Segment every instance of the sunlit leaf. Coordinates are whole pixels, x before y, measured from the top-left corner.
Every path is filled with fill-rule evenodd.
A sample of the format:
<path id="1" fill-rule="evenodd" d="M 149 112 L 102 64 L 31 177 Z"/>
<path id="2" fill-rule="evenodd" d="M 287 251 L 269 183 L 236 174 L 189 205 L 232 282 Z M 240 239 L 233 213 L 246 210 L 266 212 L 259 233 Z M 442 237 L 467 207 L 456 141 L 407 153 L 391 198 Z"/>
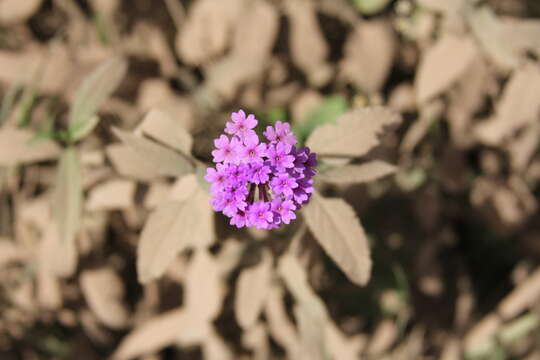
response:
<path id="1" fill-rule="evenodd" d="M 291 255 L 287 254 L 280 259 L 278 268 L 280 276 L 285 282 L 288 289 L 293 295 L 297 303 L 294 309 L 297 320 L 302 343 L 301 351 L 304 358 L 321 360 L 330 359 L 327 348 L 325 332 L 328 321 L 328 314 L 324 304 L 309 285 L 306 272 L 296 258 Z"/>
<path id="2" fill-rule="evenodd" d="M 329 123 L 335 123 L 337 117 L 341 115 L 347 111 L 347 103 L 345 98 L 341 96 L 332 96 L 327 98 L 314 110 L 304 119 L 298 124 L 294 124 L 293 130 L 297 136 L 298 140 L 302 143 L 313 131 L 317 127 Z"/>
<path id="3" fill-rule="evenodd" d="M 418 102 L 423 103 L 448 89 L 467 69 L 473 62 L 477 54 L 476 46 L 470 38 L 447 34 L 439 39 L 433 46 L 426 51 L 419 65 L 415 84 Z"/>
<path id="4" fill-rule="evenodd" d="M 178 254 L 182 250 L 192 246 L 206 246 L 213 241 L 213 217 L 209 202 L 208 194 L 197 186 L 192 194 L 188 195 L 184 200 L 179 202 L 175 201 L 159 205 L 149 218 L 142 232 L 138 245 L 137 268 L 139 282 L 146 283 L 161 276 Z M 195 175 L 189 175 L 191 181 L 196 183 Z"/>
<path id="5" fill-rule="evenodd" d="M 311 231 L 322 247 L 326 252 L 343 271 L 352 282 L 361 285 L 365 285 L 368 281 L 370 277 L 372 264 L 368 239 L 352 207 L 343 200 L 336 198 L 325 198 L 315 191 L 309 203 L 305 208 L 303 212 L 307 223 Z"/>
<path id="6" fill-rule="evenodd" d="M 379 137 L 387 126 L 398 124 L 401 120 L 400 116 L 390 110 L 383 107 L 372 107 L 362 108 L 351 111 L 339 117 L 336 124 L 326 124 L 315 129 L 308 139 L 306 145 L 320 156 L 353 157 L 358 157 L 364 155 L 374 147 L 379 144 Z"/>
<path id="7" fill-rule="evenodd" d="M 360 165 L 346 165 L 342 167 L 337 167 L 321 173 L 317 177 L 329 183 L 338 184 L 342 184 L 363 183 L 370 182 L 394 173 L 397 170 L 395 166 L 382 161 L 375 160 L 375 161 L 368 162 Z"/>
<path id="8" fill-rule="evenodd" d="M 243 329 L 248 329 L 254 325 L 263 307 L 269 290 L 271 285 L 272 265 L 272 258 L 269 252 L 263 250 L 261 261 L 256 265 L 242 271 L 238 279 L 236 288 L 235 309 L 235 313 L 237 321 Z"/>
<path id="9" fill-rule="evenodd" d="M 107 61 L 101 65 L 84 80 L 81 86 L 77 91 L 74 102 L 70 109 L 69 118 L 69 132 L 71 141 L 75 141 L 80 139 L 90 132 L 97 123 L 94 118 L 99 108 L 102 104 L 116 89 L 126 74 L 128 65 L 126 60 L 120 57 L 116 57 Z M 92 122 L 89 126 L 88 122 Z"/>
<path id="10" fill-rule="evenodd" d="M 48 140 L 32 141 L 35 135 L 31 132 L 27 130 L 11 128 L 12 127 L 4 127 L 0 129 L 0 165 L 5 165 L 9 166 L 19 164 L 24 164 L 57 158 L 60 153 L 61 149 L 54 141 Z"/>
<path id="11" fill-rule="evenodd" d="M 75 236 L 80 226 L 82 202 L 82 186 L 80 162 L 76 151 L 72 148 L 67 148 L 62 155 L 59 162 L 53 206 L 53 210 L 58 228 L 58 233 L 62 244 L 71 244 L 75 240 Z"/>
<path id="12" fill-rule="evenodd" d="M 193 166 L 186 156 L 181 154 L 142 137 L 134 135 L 119 129 L 113 128 L 113 132 L 127 145 L 131 148 L 141 157 L 140 162 L 150 162 L 151 166 L 156 168 L 159 174 L 171 176 L 178 176 L 193 172 Z"/>

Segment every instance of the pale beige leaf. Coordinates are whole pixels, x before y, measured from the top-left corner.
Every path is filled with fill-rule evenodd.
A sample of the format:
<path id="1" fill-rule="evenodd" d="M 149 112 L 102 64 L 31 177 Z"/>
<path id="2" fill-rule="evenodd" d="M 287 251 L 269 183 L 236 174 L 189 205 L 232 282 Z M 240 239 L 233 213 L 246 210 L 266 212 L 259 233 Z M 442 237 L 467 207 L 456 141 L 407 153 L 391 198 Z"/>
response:
<path id="1" fill-rule="evenodd" d="M 226 48 L 230 42 L 231 34 L 235 28 L 245 26 L 244 21 L 238 22 L 245 3 L 243 0 L 229 0 L 225 2 L 220 0 L 201 0 L 194 3 L 190 10 L 186 21 L 178 35 L 176 42 L 177 51 L 184 62 L 194 65 L 199 65 L 225 52 Z"/>
<path id="2" fill-rule="evenodd" d="M 536 19 L 511 18 L 501 24 L 503 28 L 504 41 L 511 45 L 516 52 L 522 56 L 526 56 L 528 50 L 534 53 L 538 56 L 540 55 L 540 21 Z"/>
<path id="3" fill-rule="evenodd" d="M 342 184 L 363 183 L 370 182 L 389 175 L 395 173 L 396 169 L 395 166 L 379 160 L 376 160 L 359 165 L 346 165 L 342 167 L 334 168 L 319 174 L 318 177 L 324 181 L 335 184 Z"/>
<path id="4" fill-rule="evenodd" d="M 268 332 L 265 326 L 261 323 L 258 323 L 244 331 L 242 338 L 242 344 L 247 348 L 253 351 L 253 360 L 265 360 L 270 358 L 270 345 L 268 339 Z"/>
<path id="5" fill-rule="evenodd" d="M 263 0 L 251 0 L 243 15 L 242 25 L 236 29 L 231 51 L 229 55 L 210 65 L 206 70 L 207 87 L 224 98 L 232 98 L 240 86 L 260 75 L 270 61 L 271 53 L 277 34 L 279 17 L 275 8 Z"/>
<path id="6" fill-rule="evenodd" d="M 294 256 L 287 254 L 280 258 L 278 267 L 279 273 L 285 284 L 296 300 L 297 304 L 294 309 L 295 317 L 297 318 L 300 335 L 301 336 L 302 358 L 309 359 L 329 359 L 326 342 L 325 331 L 328 321 L 328 315 L 324 304 L 309 285 L 306 272 L 302 266 Z"/>
<path id="7" fill-rule="evenodd" d="M 47 93 L 56 93 L 64 90 L 67 82 L 72 75 L 73 69 L 73 61 L 69 58 L 69 53 L 65 45 L 59 42 L 52 42 L 46 47 L 29 46 L 20 52 L 6 51 L 0 50 L 0 82 L 4 82 L 10 84 L 14 84 L 18 83 L 32 86 L 38 90 Z"/>
<path id="8" fill-rule="evenodd" d="M 473 62 L 477 54 L 476 48 L 473 40 L 467 37 L 460 37 L 450 34 L 445 34 L 430 48 L 426 51 L 419 65 L 415 83 L 416 93 L 418 102 L 423 103 L 442 93 L 454 84 Z"/>
<path id="9" fill-rule="evenodd" d="M 375 93 L 381 90 L 388 76 L 393 63 L 396 50 L 396 36 L 392 28 L 388 22 L 376 20 L 362 22 L 357 25 L 354 31 L 347 40 L 345 46 L 345 54 L 344 59 L 341 64 L 340 75 L 345 78 L 364 91 L 368 93 Z"/>
<path id="10" fill-rule="evenodd" d="M 15 242 L 11 239 L 5 238 L 0 237 L 0 268 L 10 263 L 22 260 L 24 259 L 23 252 L 17 247 Z"/>
<path id="11" fill-rule="evenodd" d="M 411 152 L 428 132 L 433 123 L 439 119 L 443 112 L 444 108 L 444 102 L 440 99 L 434 99 L 434 100 L 424 105 L 420 111 L 419 117 L 407 131 L 400 146 L 403 152 Z"/>
<path id="12" fill-rule="evenodd" d="M 161 175 L 178 176 L 193 172 L 193 166 L 187 157 L 167 148 L 142 137 L 137 136 L 121 130 L 114 128 L 113 131 L 122 141 L 133 149 L 141 157 L 140 162 L 150 162 L 157 170 Z"/>
<path id="13" fill-rule="evenodd" d="M 38 263 L 41 270 L 49 273 L 57 277 L 70 277 L 75 271 L 77 266 L 78 256 L 77 249 L 74 241 L 62 243 L 55 223 L 50 222 L 48 226 L 43 233 L 39 248 Z"/>
<path id="14" fill-rule="evenodd" d="M 93 188 L 90 192 L 86 204 L 86 208 L 91 211 L 106 210 L 120 209 L 129 207 L 133 205 L 136 186 L 133 181 L 125 180 L 110 180 Z"/>
<path id="15" fill-rule="evenodd" d="M 362 108 L 348 112 L 338 118 L 336 124 L 326 124 L 315 129 L 307 140 L 306 145 L 320 156 L 334 156 L 357 157 L 364 155 L 379 144 L 379 137 L 382 133 L 385 127 L 398 124 L 401 120 L 399 115 L 386 108 L 376 106 L 374 107 Z"/>
<path id="16" fill-rule="evenodd" d="M 300 341 L 295 327 L 291 320 L 289 319 L 284 305 L 283 298 L 284 294 L 282 288 L 274 285 L 270 291 L 265 306 L 265 314 L 268 324 L 269 332 L 274 340 L 287 351 L 288 358 L 293 359 L 299 358 L 300 350 Z"/>
<path id="17" fill-rule="evenodd" d="M 493 145 L 499 144 L 504 139 L 510 136 L 522 127 L 530 123 L 538 121 L 538 115 L 540 111 L 540 99 L 537 95 L 540 91 L 540 70 L 536 63 L 527 63 L 526 65 L 516 70 L 506 85 L 502 96 L 497 106 L 495 116 L 487 121 L 481 123 L 476 127 L 475 132 L 482 142 Z"/>
<path id="18" fill-rule="evenodd" d="M 361 285 L 365 285 L 370 278 L 372 262 L 371 262 L 369 242 L 357 216 L 354 212 L 353 208 L 342 199 L 334 198 L 324 198 L 318 192 L 314 192 L 309 204 L 304 208 L 304 215 L 307 223 L 312 233 L 326 252 L 343 271 L 352 282 Z"/>
<path id="19" fill-rule="evenodd" d="M 0 25 L 8 26 L 23 22 L 29 19 L 38 10 L 42 3 L 42 0 L 26 0 L 22 1 L 18 0 L 0 0 Z"/>
<path id="20" fill-rule="evenodd" d="M 188 198 L 180 202 L 171 202 L 160 205 L 150 216 L 142 232 L 138 246 L 137 269 L 139 281 L 145 283 L 161 276 L 180 251 L 190 246 L 200 247 L 207 246 L 213 241 L 213 216 L 208 199 L 208 194 L 198 187 Z"/>
<path id="21" fill-rule="evenodd" d="M 58 229 L 61 244 L 67 246 L 73 246 L 76 234 L 79 228 L 82 214 L 82 185 L 80 164 L 77 152 L 74 148 L 67 148 L 64 152 L 60 159 L 58 167 L 56 186 L 52 206 L 55 219 Z"/>
<path id="22" fill-rule="evenodd" d="M 396 339 L 398 335 L 398 328 L 396 324 L 392 319 L 386 319 L 381 321 L 378 325 L 372 337 L 368 348 L 367 353 L 374 356 L 383 353 L 389 349 Z"/>
<path id="23" fill-rule="evenodd" d="M 248 329 L 255 324 L 263 308 L 271 285 L 272 273 L 272 255 L 267 251 L 263 251 L 261 261 L 256 265 L 242 271 L 238 279 L 235 294 L 235 313 L 238 324 L 244 329 Z"/>
<path id="24" fill-rule="evenodd" d="M 51 273 L 45 269 L 39 267 L 37 274 L 36 295 L 38 304 L 43 308 L 47 310 L 57 310 L 61 308 L 62 304 L 62 295 L 59 280 Z"/>
<path id="25" fill-rule="evenodd" d="M 191 136 L 179 121 L 177 121 L 166 112 L 160 109 L 154 108 L 146 115 L 138 129 L 147 135 L 175 149 L 186 155 L 190 154 L 193 141 Z"/>
<path id="26" fill-rule="evenodd" d="M 112 144 L 106 147 L 105 151 L 114 168 L 119 174 L 136 180 L 145 181 L 149 181 L 161 176 L 158 167 L 154 164 L 146 160 L 142 159 L 140 155 L 132 148 L 130 146 L 119 143 L 115 144 Z"/>
<path id="27" fill-rule="evenodd" d="M 124 289 L 122 279 L 111 268 L 102 268 L 100 269 L 83 271 L 80 277 L 80 286 L 87 303 L 90 308 L 101 322 L 110 328 L 117 329 L 124 328 L 127 324 L 129 319 L 127 310 L 122 301 L 124 294 Z"/>
<path id="28" fill-rule="evenodd" d="M 328 46 L 324 38 L 317 20 L 317 16 L 314 4 L 308 0 L 295 0 L 285 2 L 285 9 L 288 16 L 290 25 L 289 34 L 290 50 L 293 62 L 305 73 L 310 81 L 316 85 L 321 85 L 327 82 L 332 73 L 325 62 L 328 55 Z"/>
<path id="29" fill-rule="evenodd" d="M 117 88 L 127 72 L 128 64 L 124 58 L 119 57 L 115 57 L 103 63 L 91 73 L 85 77 L 81 85 L 77 90 L 74 101 L 70 108 L 69 117 L 69 126 L 68 130 L 72 141 L 79 140 L 92 130 L 97 123 L 95 116 L 99 108 L 103 103 Z"/>
<path id="30" fill-rule="evenodd" d="M 468 22 L 474 36 L 476 37 L 482 48 L 497 66 L 506 71 L 514 68 L 518 66 L 520 61 L 519 57 L 514 50 L 514 45 L 508 42 L 504 35 L 504 28 L 499 20 L 496 16 L 491 8 L 487 6 L 483 6 L 472 11 L 466 12 Z"/>
<path id="31" fill-rule="evenodd" d="M 187 270 L 185 282 L 185 306 L 190 313 L 196 314 L 206 321 L 211 322 L 219 313 L 221 308 L 224 295 L 223 288 L 221 281 L 221 275 L 219 266 L 214 257 L 209 253 L 207 249 L 199 248 L 195 252 Z"/>
<path id="32" fill-rule="evenodd" d="M 202 347 L 202 351 L 205 359 L 233 360 L 236 358 L 232 350 L 224 340 L 220 336 L 216 331 L 212 331 L 205 339 Z"/>
<path id="33" fill-rule="evenodd" d="M 540 296 L 540 268 L 538 268 L 524 281 L 502 300 L 498 307 L 498 313 L 505 319 L 511 319 L 527 308 L 537 303 Z"/>
<path id="34" fill-rule="evenodd" d="M 137 357 L 150 354 L 160 350 L 165 347 L 175 344 L 180 333 L 190 331 L 186 328 L 186 314 L 184 309 L 177 309 L 163 313 L 150 319 L 130 332 L 122 341 L 112 356 L 112 359 L 121 360 L 133 359 Z"/>
<path id="35" fill-rule="evenodd" d="M 53 159 L 59 156 L 61 149 L 56 143 L 51 140 L 45 140 L 33 142 L 29 141 L 35 136 L 31 131 L 7 127 L 0 128 L 0 165 L 9 166 L 20 164 L 25 164 Z"/>
<path id="36" fill-rule="evenodd" d="M 145 197 L 144 202 L 144 207 L 148 209 L 153 209 L 157 206 L 169 200 L 169 196 L 170 188 L 169 184 L 162 182 L 154 182 L 150 187 L 148 192 Z"/>

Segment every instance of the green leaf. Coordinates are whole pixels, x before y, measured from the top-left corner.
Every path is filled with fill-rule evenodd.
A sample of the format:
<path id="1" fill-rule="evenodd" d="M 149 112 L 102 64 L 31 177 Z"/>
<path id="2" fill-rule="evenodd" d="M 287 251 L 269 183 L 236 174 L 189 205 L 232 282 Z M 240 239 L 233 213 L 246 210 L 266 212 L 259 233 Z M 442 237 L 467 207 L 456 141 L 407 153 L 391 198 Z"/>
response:
<path id="1" fill-rule="evenodd" d="M 82 86 L 77 90 L 74 102 L 70 109 L 68 133 L 70 142 L 77 141 L 92 131 L 97 124 L 95 117 L 97 111 L 102 104 L 117 88 L 127 72 L 127 60 L 117 57 L 109 60 L 99 66 L 96 70 L 83 80 Z"/>
<path id="2" fill-rule="evenodd" d="M 63 245 L 73 243 L 80 224 L 82 203 L 82 185 L 80 163 L 78 156 L 74 148 L 68 147 L 62 155 L 59 162 L 56 186 L 53 205 L 55 219 L 57 223 L 60 240 Z"/>
<path id="3" fill-rule="evenodd" d="M 354 0 L 354 3 L 359 11 L 363 14 L 366 15 L 372 15 L 376 14 L 380 12 L 389 4 L 390 0 Z"/>
<path id="4" fill-rule="evenodd" d="M 87 121 L 73 131 L 72 132 L 70 128 L 68 131 L 68 139 L 73 142 L 77 141 L 85 137 L 93 131 L 93 130 L 97 125 L 100 119 L 98 115 L 94 115 Z"/>
<path id="5" fill-rule="evenodd" d="M 347 103 L 345 98 L 341 96 L 332 96 L 325 99 L 319 107 L 311 112 L 303 121 L 293 126 L 293 130 L 297 136 L 299 143 L 303 144 L 305 140 L 315 128 L 321 125 L 329 123 L 335 123 L 337 117 L 341 115 L 347 111 Z"/>

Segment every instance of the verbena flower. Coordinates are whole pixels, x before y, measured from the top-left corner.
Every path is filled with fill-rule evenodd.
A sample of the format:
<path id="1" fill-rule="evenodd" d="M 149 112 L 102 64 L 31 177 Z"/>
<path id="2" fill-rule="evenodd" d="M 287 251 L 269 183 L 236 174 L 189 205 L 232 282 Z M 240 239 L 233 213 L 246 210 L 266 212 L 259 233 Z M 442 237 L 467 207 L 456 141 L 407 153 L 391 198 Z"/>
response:
<path id="1" fill-rule="evenodd" d="M 246 116 L 243 110 L 231 114 L 231 121 L 226 124 L 225 133 L 229 135 L 221 135 L 214 142 L 216 149 L 212 151 L 215 167 L 208 168 L 205 179 L 211 183 L 212 204 L 215 211 L 219 211 L 230 218 L 230 224 L 238 227 L 251 226 L 261 229 L 272 229 L 289 223 L 296 218 L 295 211 L 299 210 L 309 199 L 314 190 L 312 177 L 316 174 L 315 167 L 317 163 L 316 155 L 307 147 L 297 148 L 297 140 L 288 123 L 277 121 L 275 125 L 266 127 L 264 135 L 268 143 L 262 142 L 254 130 L 258 122 L 252 114 Z"/>

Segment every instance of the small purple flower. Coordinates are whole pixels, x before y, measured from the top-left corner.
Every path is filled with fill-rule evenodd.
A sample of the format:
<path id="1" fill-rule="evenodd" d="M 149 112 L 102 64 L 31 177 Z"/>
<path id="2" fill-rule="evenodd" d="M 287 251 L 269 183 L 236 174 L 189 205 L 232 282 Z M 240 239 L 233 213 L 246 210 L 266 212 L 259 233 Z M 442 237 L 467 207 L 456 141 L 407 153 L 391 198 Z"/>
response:
<path id="1" fill-rule="evenodd" d="M 251 178 L 251 182 L 258 185 L 261 184 L 267 183 L 269 180 L 269 175 L 271 172 L 270 166 L 265 165 L 261 163 L 255 163 L 257 164 L 252 164 L 251 169 L 252 169 Z"/>
<path id="2" fill-rule="evenodd" d="M 234 135 L 238 136 L 242 141 L 255 135 L 256 137 L 256 133 L 251 129 L 255 128 L 258 122 L 252 114 L 247 116 L 243 110 L 239 110 L 238 112 L 231 114 L 231 118 L 232 122 L 227 122 L 225 131 L 227 134 Z"/>
<path id="3" fill-rule="evenodd" d="M 296 136 L 290 130 L 290 125 L 281 121 L 277 121 L 274 126 L 267 126 L 266 131 L 263 133 L 269 141 L 277 143 L 281 142 L 291 146 L 293 146 L 297 143 Z"/>
<path id="4" fill-rule="evenodd" d="M 222 135 L 214 141 L 216 149 L 212 153 L 216 167 L 207 169 L 205 179 L 211 183 L 212 203 L 215 211 L 219 211 L 230 218 L 230 224 L 237 227 L 252 226 L 262 229 L 273 229 L 290 222 L 296 218 L 295 211 L 299 210 L 309 199 L 314 190 L 312 177 L 315 175 L 316 157 L 307 147 L 296 149 L 296 137 L 290 130 L 290 124 L 278 121 L 273 127 L 269 126 L 264 133 L 268 143 L 261 142 L 253 128 L 257 125 L 257 121 L 253 115 L 247 115 L 241 110 L 231 115 L 232 122 L 227 122 L 225 132 L 232 136 Z"/>
<path id="5" fill-rule="evenodd" d="M 245 146 L 241 152 L 241 158 L 243 162 L 254 164 L 252 163 L 262 163 L 263 161 L 262 157 L 266 155 L 266 143 L 259 143 L 259 139 L 257 135 L 249 137 L 245 139 Z"/>
<path id="6" fill-rule="evenodd" d="M 295 179 L 291 177 L 286 173 L 282 173 L 273 178 L 270 183 L 272 190 L 274 194 L 282 194 L 286 196 L 293 196 L 293 189 L 297 188 L 298 185 Z"/>
<path id="7" fill-rule="evenodd" d="M 252 204 L 248 211 L 248 219 L 251 226 L 254 226 L 259 229 L 267 229 L 268 225 L 272 223 L 273 219 L 273 214 L 270 208 L 270 204 L 268 202 L 260 201 Z"/>
<path id="8" fill-rule="evenodd" d="M 271 206 L 272 210 L 280 216 L 282 223 L 289 224 L 291 220 L 296 219 L 296 214 L 295 216 L 294 210 L 296 210 L 296 206 L 294 204 L 292 200 L 284 200 L 281 198 L 277 198 L 272 201 Z"/>
<path id="9" fill-rule="evenodd" d="M 214 162 L 235 163 L 238 161 L 238 154 L 241 147 L 241 143 L 238 138 L 234 137 L 229 141 L 228 137 L 222 134 L 219 138 L 214 140 L 214 143 L 217 149 L 212 151 L 212 154 L 214 158 Z"/>
<path id="10" fill-rule="evenodd" d="M 282 171 L 288 168 L 294 168 L 294 156 L 289 154 L 292 148 L 290 145 L 280 142 L 273 146 L 269 146 L 267 150 L 267 155 L 269 159 L 271 165 L 275 167 L 280 171 Z"/>

